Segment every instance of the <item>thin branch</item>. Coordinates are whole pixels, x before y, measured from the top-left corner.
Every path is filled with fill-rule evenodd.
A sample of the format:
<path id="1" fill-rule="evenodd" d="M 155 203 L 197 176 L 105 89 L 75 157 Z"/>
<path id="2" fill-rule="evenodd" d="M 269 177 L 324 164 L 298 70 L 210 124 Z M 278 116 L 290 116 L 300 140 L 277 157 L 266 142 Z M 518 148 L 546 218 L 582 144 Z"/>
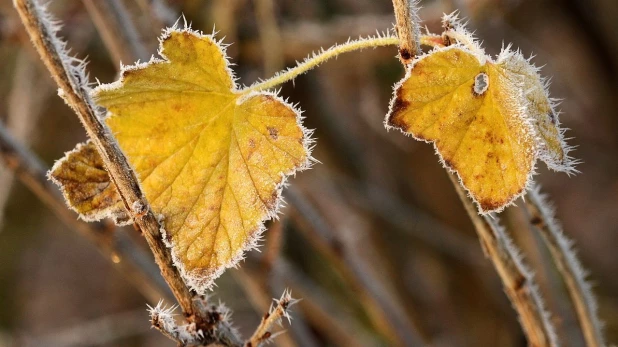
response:
<path id="1" fill-rule="evenodd" d="M 594 347 L 602 347 L 606 345 L 603 334 L 601 321 L 598 316 L 598 306 L 590 285 L 586 280 L 586 272 L 573 249 L 573 241 L 566 237 L 561 227 L 554 217 L 554 212 L 544 195 L 540 193 L 540 188 L 535 187 L 529 190 L 526 202 L 526 208 L 530 215 L 530 222 L 540 233 L 551 254 L 557 268 L 561 274 L 574 305 L 587 346 Z"/>
<path id="2" fill-rule="evenodd" d="M 261 277 L 256 274 L 257 272 L 252 273 L 244 267 L 232 272 L 233 276 L 244 292 L 246 297 L 259 316 L 264 312 L 269 311 L 272 300 L 272 297 L 265 288 L 265 284 Z M 294 347 L 298 345 L 289 334 L 283 334 L 277 338 L 277 345 L 284 347 Z"/>
<path id="3" fill-rule="evenodd" d="M 66 44 L 55 36 L 58 26 L 42 6 L 32 0 L 14 0 L 14 4 L 34 45 L 53 78 L 60 88 L 60 93 L 69 106 L 73 108 L 99 152 L 112 181 L 116 186 L 130 214 L 144 236 L 166 281 L 172 290 L 183 311 L 190 320 L 196 321 L 199 325 L 207 323 L 193 305 L 194 294 L 189 290 L 182 279 L 178 270 L 173 264 L 170 251 L 165 245 L 160 231 L 161 227 L 157 219 L 151 210 L 135 176 L 128 163 L 126 158 L 111 135 L 108 128 L 100 121 L 101 112 L 97 110 L 89 95 L 88 83 L 83 63 L 69 56 L 66 50 Z"/>
<path id="4" fill-rule="evenodd" d="M 46 176 L 46 167 L 34 154 L 15 141 L 0 123 L 0 154 L 8 169 L 12 170 L 19 179 L 25 185 L 44 203 L 56 214 L 61 221 L 71 229 L 80 234 L 93 243 L 104 257 L 112 262 L 116 267 L 150 302 L 156 302 L 162 297 L 172 298 L 169 289 L 158 273 L 157 269 L 151 261 L 144 261 L 146 257 L 131 241 L 124 233 L 110 231 L 102 223 L 89 223 L 76 219 L 74 213 L 67 208 L 63 200 L 59 195 L 57 189 L 51 185 Z"/>
<path id="5" fill-rule="evenodd" d="M 300 300 L 292 299 L 290 291 L 285 290 L 280 299 L 274 299 L 274 303 L 266 314 L 262 318 L 260 323 L 252 335 L 250 339 L 245 342 L 245 347 L 258 347 L 265 343 L 272 341 L 273 338 L 282 333 L 282 331 L 275 333 L 271 331 L 274 325 L 277 324 L 281 325 L 282 319 L 286 318 L 291 325 L 291 317 L 289 314 L 289 308 L 298 302 Z"/>
<path id="6" fill-rule="evenodd" d="M 420 51 L 420 19 L 418 15 L 418 7 L 417 0 L 393 0 L 393 4 L 396 21 L 396 27 L 397 35 L 400 40 L 399 45 L 399 53 L 401 62 L 405 65 L 419 55 Z"/>
<path id="7" fill-rule="evenodd" d="M 139 59 L 146 60 L 150 57 L 139 36 L 138 32 L 133 23 L 123 3 L 119 0 L 83 0 L 85 7 L 93 20 L 102 39 L 116 65 L 120 62 L 128 63 L 132 63 Z"/>
<path id="8" fill-rule="evenodd" d="M 523 263 L 521 254 L 510 238 L 506 234 L 505 230 L 491 217 L 478 215 L 475 207 L 453 173 L 448 174 L 466 210 L 474 225 L 486 255 L 491 260 L 503 283 L 506 293 L 518 314 L 521 325 L 530 345 L 535 347 L 550 346 L 558 346 L 557 337 L 548 313 L 545 309 L 532 273 Z"/>

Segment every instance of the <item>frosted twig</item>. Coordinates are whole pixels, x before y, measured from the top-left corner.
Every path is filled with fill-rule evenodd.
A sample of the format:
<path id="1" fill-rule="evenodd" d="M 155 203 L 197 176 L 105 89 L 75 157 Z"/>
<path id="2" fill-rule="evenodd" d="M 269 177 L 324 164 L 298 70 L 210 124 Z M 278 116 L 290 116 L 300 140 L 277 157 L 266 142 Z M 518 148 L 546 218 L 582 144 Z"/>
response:
<path id="1" fill-rule="evenodd" d="M 94 104 L 90 97 L 87 77 L 84 62 L 69 56 L 65 43 L 56 36 L 60 24 L 52 18 L 44 6 L 33 0 L 14 0 L 14 4 L 34 46 L 59 87 L 59 93 L 75 112 L 98 150 L 112 181 L 117 188 L 130 214 L 144 236 L 166 281 L 188 318 L 202 324 L 206 320 L 193 306 L 194 295 L 185 284 L 173 263 L 170 251 L 163 242 L 159 222 L 151 210 L 135 176 L 124 155 L 111 135 L 109 129 L 100 120 L 102 113 Z M 138 215 L 129 207 L 136 206 L 145 206 L 145 213 Z"/>
<path id="2" fill-rule="evenodd" d="M 551 346 L 555 347 L 559 345 L 556 334 L 548 313 L 545 309 L 537 286 L 534 281 L 533 274 L 523 262 L 521 253 L 506 233 L 491 216 L 480 216 L 472 202 L 453 173 L 448 174 L 466 210 L 474 225 L 486 255 L 491 260 L 503 283 L 506 293 L 519 316 L 519 320 L 530 346 Z"/>
<path id="3" fill-rule="evenodd" d="M 416 56 L 420 54 L 420 19 L 418 15 L 418 0 L 393 0 L 393 4 L 396 21 L 396 27 L 397 35 L 400 40 L 399 45 L 399 53 L 400 59 L 403 64 L 407 64 L 413 60 Z"/>
<path id="4" fill-rule="evenodd" d="M 530 215 L 530 222 L 540 233 L 551 254 L 555 264 L 565 282 L 566 286 L 575 308 L 587 346 L 596 347 L 604 347 L 606 343 L 603 336 L 602 325 L 597 312 L 598 306 L 590 285 L 586 280 L 586 271 L 577 257 L 573 247 L 573 241 L 566 237 L 559 223 L 554 217 L 554 209 L 546 200 L 545 195 L 541 194 L 539 187 L 533 187 L 529 190 L 526 202 L 526 207 Z"/>
<path id="5" fill-rule="evenodd" d="M 291 317 L 289 314 L 289 308 L 300 300 L 292 299 L 290 290 L 285 290 L 280 299 L 273 299 L 274 303 L 266 314 L 262 318 L 260 323 L 251 337 L 245 343 L 245 347 L 257 347 L 272 340 L 278 335 L 285 331 L 280 331 L 274 334 L 271 330 L 275 324 L 282 325 L 282 319 L 286 318 L 291 325 Z"/>

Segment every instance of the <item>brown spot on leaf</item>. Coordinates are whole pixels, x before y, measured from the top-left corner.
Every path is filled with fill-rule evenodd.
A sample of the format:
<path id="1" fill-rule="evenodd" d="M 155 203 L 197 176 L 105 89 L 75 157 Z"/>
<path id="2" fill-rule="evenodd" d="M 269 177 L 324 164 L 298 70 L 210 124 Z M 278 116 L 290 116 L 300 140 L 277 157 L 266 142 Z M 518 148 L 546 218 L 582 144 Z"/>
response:
<path id="1" fill-rule="evenodd" d="M 249 149 L 250 148 L 255 148 L 256 144 L 255 146 L 255 140 L 252 138 L 250 138 L 248 142 Z"/>
<path id="2" fill-rule="evenodd" d="M 398 117 L 401 113 L 405 111 L 409 104 L 409 102 L 404 100 L 402 96 L 401 88 L 397 90 L 397 96 L 395 100 L 391 109 L 391 112 L 387 121 L 388 125 L 404 130 L 405 130 L 409 127 L 407 123 L 403 120 L 403 117 Z"/>
<path id="3" fill-rule="evenodd" d="M 274 140 L 277 140 L 278 138 L 278 130 L 276 128 L 272 127 L 267 127 L 267 129 L 271 138 Z"/>

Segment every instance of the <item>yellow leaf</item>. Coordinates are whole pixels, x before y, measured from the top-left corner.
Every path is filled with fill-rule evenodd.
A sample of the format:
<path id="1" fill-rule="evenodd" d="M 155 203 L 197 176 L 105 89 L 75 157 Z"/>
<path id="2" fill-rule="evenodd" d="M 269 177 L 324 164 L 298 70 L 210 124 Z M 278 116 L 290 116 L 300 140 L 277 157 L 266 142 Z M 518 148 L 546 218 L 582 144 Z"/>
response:
<path id="1" fill-rule="evenodd" d="M 547 105 L 534 98 L 539 97 L 526 92 L 526 88 L 537 87 L 520 71 L 513 71 L 506 60 L 493 61 L 480 52 L 470 50 L 459 45 L 436 50 L 418 59 L 408 67 L 407 75 L 396 87 L 390 110 L 385 121 L 386 127 L 394 127 L 421 140 L 433 143 L 444 164 L 456 172 L 483 214 L 499 211 L 523 193 L 529 184 L 536 160 L 543 148 L 557 157 L 565 158 L 565 149 L 556 124 L 541 119 L 541 115 L 549 119 Z M 546 145 L 542 148 L 540 136 Z M 514 56 L 503 53 L 504 58 Z"/>
<path id="2" fill-rule="evenodd" d="M 264 221 L 276 216 L 285 177 L 309 165 L 309 134 L 301 125 L 299 112 L 275 95 L 238 90 L 223 49 L 211 36 L 202 35 L 190 30 L 169 29 L 161 40 L 160 52 L 162 60 L 153 59 L 150 63 L 124 68 L 120 81 L 95 88 L 94 99 L 110 112 L 107 123 L 138 175 L 147 198 L 154 211 L 164 216 L 166 238 L 176 262 L 188 284 L 201 292 L 212 285 L 212 280 L 241 259 L 244 251 L 254 247 L 264 227 Z"/>
<path id="3" fill-rule="evenodd" d="M 113 219 L 118 225 L 124 225 L 132 222 L 115 187 L 111 182 L 102 160 L 93 144 L 89 141 L 84 144 L 78 144 L 74 150 L 66 154 L 62 159 L 58 160 L 48 174 L 49 178 L 59 186 L 69 206 L 79 214 L 81 218 L 87 221 L 94 221 L 109 217 Z"/>

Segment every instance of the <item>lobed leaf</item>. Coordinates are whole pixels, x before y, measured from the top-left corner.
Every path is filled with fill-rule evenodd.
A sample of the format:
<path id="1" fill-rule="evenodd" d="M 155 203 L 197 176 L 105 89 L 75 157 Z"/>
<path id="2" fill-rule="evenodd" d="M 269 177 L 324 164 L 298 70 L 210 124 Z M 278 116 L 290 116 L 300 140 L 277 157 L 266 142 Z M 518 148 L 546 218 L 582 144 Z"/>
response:
<path id="1" fill-rule="evenodd" d="M 212 280 L 241 259 L 244 251 L 255 246 L 267 219 L 275 217 L 286 176 L 308 166 L 310 157 L 309 134 L 301 125 L 300 112 L 272 93 L 248 93 L 238 90 L 223 49 L 213 37 L 186 30 L 169 29 L 161 40 L 160 55 L 164 58 L 124 68 L 120 81 L 96 88 L 93 95 L 98 104 L 107 108 L 110 116 L 105 120 L 137 173 L 152 210 L 164 216 L 166 240 L 185 279 L 195 289 L 202 291 L 211 286 Z"/>

